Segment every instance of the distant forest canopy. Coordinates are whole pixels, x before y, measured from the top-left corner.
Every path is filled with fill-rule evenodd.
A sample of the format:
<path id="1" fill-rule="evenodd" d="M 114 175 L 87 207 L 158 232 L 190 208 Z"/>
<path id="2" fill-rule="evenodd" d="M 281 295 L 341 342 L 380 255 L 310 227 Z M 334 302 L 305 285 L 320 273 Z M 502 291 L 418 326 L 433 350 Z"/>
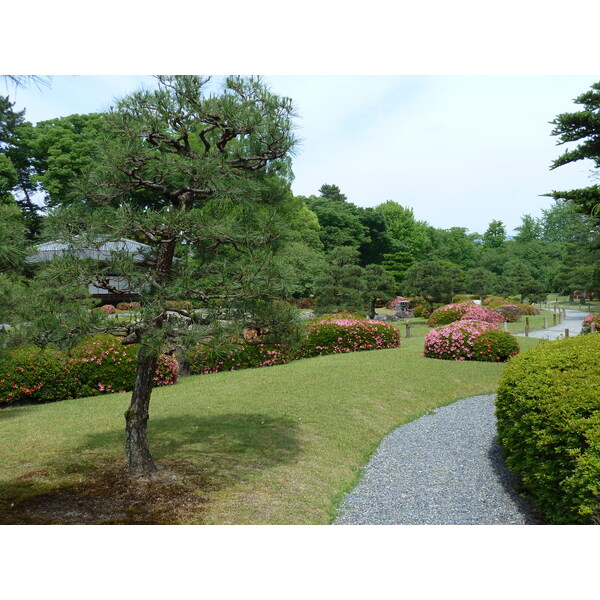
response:
<path id="1" fill-rule="evenodd" d="M 455 293 L 510 295 L 534 302 L 549 293 L 600 293 L 600 246 L 598 210 L 598 186 L 573 191 L 547 193 L 552 199 L 540 217 L 524 214 L 514 236 L 509 236 L 501 220 L 493 220 L 483 232 L 469 232 L 465 227 L 437 228 L 415 218 L 413 210 L 392 199 L 367 209 L 351 202 L 336 184 L 324 183 L 314 196 L 294 196 L 291 190 L 292 162 L 288 156 L 267 166 L 264 176 L 277 183 L 278 193 L 286 197 L 281 215 L 285 225 L 277 246 L 277 259 L 287 282 L 287 295 L 297 298 L 317 296 L 331 283 L 334 271 L 343 263 L 355 267 L 364 287 L 367 268 L 379 267 L 394 279 L 374 281 L 370 284 L 400 295 L 424 295 L 427 283 L 437 278 L 446 281 L 444 299 Z M 96 167 L 95 156 L 113 135 L 106 126 L 107 115 L 102 113 L 72 115 L 32 124 L 25 119 L 25 111 L 15 111 L 9 97 L 0 97 L 0 248 L 0 283 L 33 276 L 22 260 L 31 244 L 48 239 L 45 225 L 49 214 L 60 208 L 75 207 L 94 212 L 95 205 L 84 192 Z M 576 100 L 584 110 L 558 116 L 554 123 L 560 143 L 582 141 L 576 149 L 564 153 L 551 168 L 587 157 L 599 163 L 599 113 L 600 83 Z M 152 193 L 139 191 L 122 200 L 142 211 L 153 207 Z M 150 242 L 142 234 L 137 241 Z M 190 151 L 200 151 L 191 142 Z M 350 285 L 342 279 L 336 285 Z M 351 250 L 340 254 L 340 248 Z"/>

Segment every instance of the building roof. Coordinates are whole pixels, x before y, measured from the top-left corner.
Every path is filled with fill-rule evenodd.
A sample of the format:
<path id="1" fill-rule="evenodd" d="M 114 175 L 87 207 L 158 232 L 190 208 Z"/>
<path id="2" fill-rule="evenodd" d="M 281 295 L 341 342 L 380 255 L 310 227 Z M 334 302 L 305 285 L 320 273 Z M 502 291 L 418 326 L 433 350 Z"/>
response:
<path id="1" fill-rule="evenodd" d="M 100 261 L 110 259 L 113 253 L 127 253 L 131 255 L 135 263 L 142 263 L 146 261 L 149 254 L 152 250 L 151 246 L 128 239 L 122 238 L 123 239 L 103 242 L 93 247 L 80 247 L 75 245 L 54 241 L 44 243 L 35 246 L 36 253 L 27 258 L 27 262 L 34 263 L 48 261 L 66 254 L 82 259 L 89 258 Z"/>

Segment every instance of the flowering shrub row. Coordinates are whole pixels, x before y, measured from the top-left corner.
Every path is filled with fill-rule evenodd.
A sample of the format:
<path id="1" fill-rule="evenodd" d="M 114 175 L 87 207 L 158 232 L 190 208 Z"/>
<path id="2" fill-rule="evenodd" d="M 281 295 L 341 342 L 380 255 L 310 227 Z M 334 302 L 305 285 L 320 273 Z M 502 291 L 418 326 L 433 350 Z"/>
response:
<path id="1" fill-rule="evenodd" d="M 75 348 L 70 358 L 60 352 L 52 350 L 41 350 L 33 346 L 25 346 L 3 350 L 0 354 L 0 402 L 9 402 L 28 400 L 43 402 L 132 390 L 135 379 L 136 360 L 139 349 L 137 345 L 123 346 L 117 337 L 106 335 L 90 337 L 86 342 Z M 154 378 L 154 386 L 176 384 L 178 375 L 178 366 L 174 356 L 160 355 Z"/>
<path id="2" fill-rule="evenodd" d="M 504 361 L 520 351 L 515 337 L 497 329 L 497 325 L 486 321 L 466 320 L 459 320 L 447 325 L 432 329 L 425 338 L 424 357 L 453 360 Z"/>
<path id="3" fill-rule="evenodd" d="M 483 300 L 483 305 L 493 309 L 497 309 L 499 307 L 503 305 L 510 305 L 517 306 L 522 309 L 522 314 L 533 316 L 537 315 L 537 309 L 530 304 L 525 304 L 514 302 L 509 299 L 501 297 L 490 296 Z"/>
<path id="4" fill-rule="evenodd" d="M 359 316 L 355 317 L 350 313 L 339 312 L 326 315 L 309 323 L 306 329 L 306 335 L 298 351 L 293 352 L 281 345 L 263 343 L 252 331 L 246 331 L 243 339 L 232 340 L 233 345 L 224 350 L 213 349 L 199 346 L 188 354 L 190 373 L 195 374 L 202 374 L 283 364 L 295 359 L 332 354 L 400 347 L 400 334 L 397 328 L 390 324 L 383 322 L 370 321 Z"/>
<path id="5" fill-rule="evenodd" d="M 307 336 L 302 346 L 301 355 L 305 357 L 338 353 L 342 353 L 400 347 L 400 334 L 397 328 L 390 323 L 370 321 L 364 319 L 336 318 L 327 315 L 325 319 L 314 321 L 307 326 Z"/>
<path id="6" fill-rule="evenodd" d="M 591 313 L 584 318 L 582 326 L 582 333 L 591 333 L 591 324 L 594 323 L 595 325 L 595 331 L 600 331 L 600 313 Z"/>
<path id="7" fill-rule="evenodd" d="M 260 341 L 243 339 L 239 340 L 233 340 L 234 344 L 225 351 L 198 346 L 188 354 L 190 374 L 205 374 L 233 370 L 270 366 L 288 363 L 292 358 L 286 348 L 280 345 L 266 344 Z"/>

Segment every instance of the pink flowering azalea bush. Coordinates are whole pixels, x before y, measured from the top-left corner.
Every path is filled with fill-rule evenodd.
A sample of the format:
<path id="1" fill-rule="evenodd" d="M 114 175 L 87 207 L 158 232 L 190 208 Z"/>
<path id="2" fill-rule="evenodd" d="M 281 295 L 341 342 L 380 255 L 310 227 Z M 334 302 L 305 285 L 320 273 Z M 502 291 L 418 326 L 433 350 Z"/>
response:
<path id="1" fill-rule="evenodd" d="M 318 319 L 310 323 L 307 328 L 307 335 L 301 351 L 301 356 L 306 357 L 361 351 L 400 347 L 401 342 L 400 333 L 396 327 L 389 323 L 361 319 L 347 318 L 333 318 L 329 315 L 324 315 L 325 318 Z"/>
<path id="2" fill-rule="evenodd" d="M 460 320 L 447 325 L 432 329 L 425 337 L 424 357 L 452 360 L 461 360 L 492 361 L 497 362 L 504 361 L 520 351 L 517 341 L 512 335 L 498 329 L 496 324 L 484 321 L 468 320 Z"/>
<path id="3" fill-rule="evenodd" d="M 595 323 L 595 331 L 600 331 L 600 313 L 591 313 L 584 318 L 582 325 L 582 333 L 591 333 L 591 323 Z"/>
<path id="4" fill-rule="evenodd" d="M 115 306 L 108 304 L 101 306 L 94 310 L 97 310 L 102 311 L 108 314 L 115 314 L 116 310 Z"/>
<path id="5" fill-rule="evenodd" d="M 436 309 L 432 312 L 428 319 L 427 324 L 431 326 L 439 326 L 448 324 L 458 320 L 470 309 L 476 306 L 471 302 L 462 302 L 455 304 L 449 304 Z"/>
<path id="6" fill-rule="evenodd" d="M 241 339 L 234 339 L 232 344 L 225 348 L 215 348 L 208 346 L 198 346 L 188 353 L 190 374 L 204 374 L 243 369 L 271 366 L 288 363 L 292 358 L 289 351 L 282 345 L 265 343 L 254 330 L 245 330 Z"/>
<path id="7" fill-rule="evenodd" d="M 71 371 L 71 365 L 63 354 L 57 351 L 47 349 L 43 350 L 32 345 L 4 349 L 0 353 L 0 403 L 7 403 L 27 401 L 42 402 L 65 399 L 74 397 L 76 392 L 76 380 Z"/>
<path id="8" fill-rule="evenodd" d="M 0 352 L 0 402 L 6 403 L 27 401 L 42 402 L 128 391 L 133 388 L 139 345 L 122 345 L 119 339 L 113 336 L 103 334 L 89 338 L 74 349 L 70 357 L 59 351 L 48 349 L 42 350 L 34 346 L 23 346 L 6 349 Z M 178 364 L 174 357 L 162 354 L 159 358 L 153 382 L 154 386 L 169 385 L 177 382 L 178 374 Z"/>
<path id="9" fill-rule="evenodd" d="M 471 320 L 482 321 L 498 325 L 504 321 L 503 316 L 498 312 L 492 309 L 480 305 L 472 304 L 462 316 L 460 320 Z"/>
<path id="10" fill-rule="evenodd" d="M 117 337 L 107 334 L 100 334 L 89 338 L 73 350 L 71 361 L 71 370 L 77 379 L 79 384 L 78 396 L 90 396 L 132 390 L 135 379 L 135 373 L 139 348 L 138 344 L 123 345 Z M 153 379 L 153 385 L 158 386 L 176 384 L 178 377 L 178 366 L 174 357 L 161 353 Z"/>

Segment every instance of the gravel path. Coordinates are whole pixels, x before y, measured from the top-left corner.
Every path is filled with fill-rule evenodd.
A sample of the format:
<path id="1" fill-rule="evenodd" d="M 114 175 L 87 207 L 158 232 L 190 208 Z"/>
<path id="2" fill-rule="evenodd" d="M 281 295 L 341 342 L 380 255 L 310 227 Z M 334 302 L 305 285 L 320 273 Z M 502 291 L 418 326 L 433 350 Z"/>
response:
<path id="1" fill-rule="evenodd" d="M 409 524 L 416 525 L 425 524 L 444 525 L 541 524 L 541 520 L 532 506 L 515 492 L 516 482 L 502 459 L 500 447 L 496 443 L 496 421 L 494 411 L 494 394 L 463 399 L 397 429 L 386 437 L 366 467 L 363 478 L 356 488 L 345 497 L 334 524 Z M 568 327 L 572 336 L 580 333 L 582 320 L 587 313 L 568 309 L 562 325 L 531 333 L 532 337 L 555 339 L 564 336 L 564 330 Z"/>
<path id="2" fill-rule="evenodd" d="M 514 480 L 501 458 L 500 449 L 495 440 L 494 395 L 472 397 L 458 401 L 397 429 L 385 439 L 367 466 L 362 481 L 345 499 L 334 524 L 432 524 L 436 525 L 489 524 L 536 524 L 540 522 L 531 506 L 514 492 Z"/>

